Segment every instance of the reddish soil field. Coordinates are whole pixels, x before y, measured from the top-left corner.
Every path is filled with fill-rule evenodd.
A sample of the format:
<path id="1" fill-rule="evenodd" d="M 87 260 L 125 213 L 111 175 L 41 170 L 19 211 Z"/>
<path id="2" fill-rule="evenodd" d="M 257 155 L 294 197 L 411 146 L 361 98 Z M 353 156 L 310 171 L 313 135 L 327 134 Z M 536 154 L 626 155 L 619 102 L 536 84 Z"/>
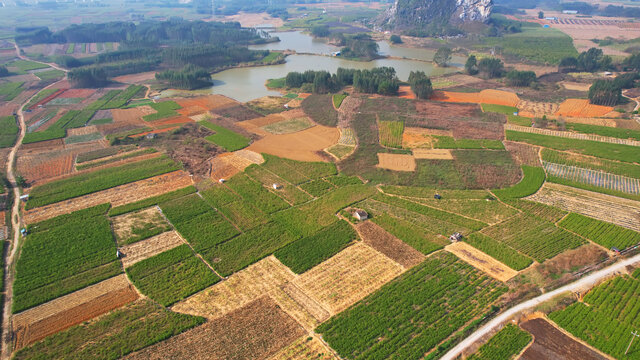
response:
<path id="1" fill-rule="evenodd" d="M 243 105 L 239 104 L 234 106 L 223 107 L 211 110 L 212 113 L 231 119 L 235 121 L 244 121 L 254 119 L 263 116 Z"/>
<path id="2" fill-rule="evenodd" d="M 188 98 L 174 99 L 174 101 L 184 108 L 194 107 L 198 107 L 202 108 L 206 111 L 219 108 L 226 107 L 238 104 L 238 102 L 234 100 L 224 96 L 220 95 L 209 95 L 200 97 Z"/>
<path id="3" fill-rule="evenodd" d="M 518 165 L 541 166 L 540 160 L 538 152 L 540 148 L 530 145 L 521 143 L 506 141 L 504 142 L 506 150 L 510 152 L 513 158 Z"/>
<path id="4" fill-rule="evenodd" d="M 175 127 L 170 127 L 162 129 L 149 131 L 140 133 L 139 134 L 131 135 L 131 137 L 139 137 L 144 136 L 150 134 L 155 134 L 167 132 L 174 130 L 179 128 L 179 126 L 173 126 Z"/>
<path id="5" fill-rule="evenodd" d="M 306 334 L 305 330 L 288 315 L 269 297 L 265 296 L 214 321 L 210 322 L 128 356 L 124 359 L 215 359 L 219 360 L 230 359 L 266 359 L 280 351 L 298 338 Z"/>
<path id="6" fill-rule="evenodd" d="M 63 139 L 54 139 L 56 140 L 51 140 L 33 143 L 29 144 L 25 144 L 21 146 L 21 150 L 30 150 L 43 149 L 52 150 L 61 149 L 65 146 L 64 145 Z"/>
<path id="7" fill-rule="evenodd" d="M 398 92 L 398 96 L 402 98 L 411 99 L 416 99 L 416 96 L 411 89 L 410 86 L 400 86 Z"/>
<path id="8" fill-rule="evenodd" d="M 376 224 L 370 221 L 366 221 L 357 225 L 356 229 L 363 241 L 378 251 L 400 264 L 406 268 L 410 268 L 418 264 L 424 260 L 426 256 L 392 235 Z"/>
<path id="9" fill-rule="evenodd" d="M 519 359 L 526 360 L 554 359 L 575 360 L 606 360 L 607 358 L 571 338 L 544 319 L 538 318 L 523 323 L 519 326 L 534 336 L 534 342 L 522 355 Z"/>
<path id="10" fill-rule="evenodd" d="M 184 116 L 177 116 L 179 117 L 174 117 L 157 121 L 152 122 L 148 123 L 153 126 L 153 127 L 157 129 L 165 127 L 168 125 L 181 124 L 187 123 L 194 122 L 194 120 L 188 117 Z"/>
<path id="11" fill-rule="evenodd" d="M 73 170 L 73 164 L 74 154 L 66 152 L 58 155 L 48 156 L 44 154 L 37 154 L 29 156 L 22 156 L 18 158 L 17 167 L 18 172 L 31 184 L 35 182 L 40 182 L 40 180 L 56 177 L 61 175 L 70 174 Z"/>
<path id="12" fill-rule="evenodd" d="M 461 118 L 472 118 L 480 115 L 480 110 L 477 105 L 461 104 L 447 104 L 431 101 L 417 101 L 415 104 L 418 114 L 424 116 L 428 119 L 437 118 L 449 120 L 453 120 Z"/>
<path id="13" fill-rule="evenodd" d="M 511 106 L 517 106 L 520 100 L 516 94 L 506 91 L 487 89 L 477 93 L 450 92 L 448 91 L 438 91 L 433 94 L 433 99 L 440 101 L 447 102 L 487 104 L 491 104 Z"/>
<path id="14" fill-rule="evenodd" d="M 67 90 L 65 89 L 59 89 L 59 90 L 52 94 L 44 98 L 38 102 L 32 105 L 29 109 L 34 109 L 38 107 L 39 105 L 43 105 L 47 103 L 60 95 L 65 91 Z"/>
<path id="15" fill-rule="evenodd" d="M 113 310 L 137 299 L 139 295 L 128 281 L 125 275 L 120 275 L 54 300 L 18 314 L 13 317 L 13 330 L 15 334 L 15 348 L 19 349 L 60 331 Z"/>
<path id="16" fill-rule="evenodd" d="M 68 89 L 58 96 L 60 98 L 86 98 L 94 94 L 96 90 L 94 89 Z"/>
<path id="17" fill-rule="evenodd" d="M 568 99 L 561 103 L 556 115 L 560 116 L 577 117 L 602 117 L 612 112 L 614 109 L 613 107 L 594 105 L 590 104 L 589 100 L 583 99 Z"/>

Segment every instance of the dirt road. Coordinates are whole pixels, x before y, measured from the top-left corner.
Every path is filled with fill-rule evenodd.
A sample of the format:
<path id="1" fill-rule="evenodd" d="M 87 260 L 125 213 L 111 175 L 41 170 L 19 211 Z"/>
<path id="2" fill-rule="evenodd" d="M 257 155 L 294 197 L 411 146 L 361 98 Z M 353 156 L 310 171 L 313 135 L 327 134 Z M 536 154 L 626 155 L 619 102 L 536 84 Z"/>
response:
<path id="1" fill-rule="evenodd" d="M 535 307 L 563 293 L 577 291 L 583 291 L 594 286 L 601 281 L 608 277 L 624 271 L 626 266 L 640 262 L 640 253 L 630 258 L 618 262 L 608 267 L 586 276 L 574 282 L 519 304 L 509 309 L 498 316 L 472 334 L 444 355 L 441 359 L 446 360 L 453 360 L 462 353 L 462 351 L 489 333 L 495 328 L 511 319 L 515 315 L 521 312 Z"/>
<path id="2" fill-rule="evenodd" d="M 13 234 L 5 260 L 5 277 L 4 281 L 5 291 L 3 302 L 2 335 L 2 359 L 10 359 L 12 350 L 12 340 L 10 335 L 11 319 L 12 296 L 14 275 L 13 271 L 21 237 L 20 232 L 21 225 L 20 212 L 20 189 L 17 183 L 14 171 L 17 152 L 21 144 L 26 132 L 26 125 L 23 110 L 24 106 L 37 96 L 38 91 L 21 105 L 17 113 L 19 120 L 19 127 L 20 129 L 17 140 L 8 156 L 6 172 L 8 181 L 14 196 L 14 200 L 11 217 Z M 20 50 L 16 43 L 15 48 L 18 57 L 25 60 L 34 61 L 25 57 L 20 54 Z M 36 61 L 51 66 L 66 73 L 68 71 L 53 64 Z M 66 78 L 51 84 L 41 90 L 54 86 L 59 82 L 65 80 Z"/>

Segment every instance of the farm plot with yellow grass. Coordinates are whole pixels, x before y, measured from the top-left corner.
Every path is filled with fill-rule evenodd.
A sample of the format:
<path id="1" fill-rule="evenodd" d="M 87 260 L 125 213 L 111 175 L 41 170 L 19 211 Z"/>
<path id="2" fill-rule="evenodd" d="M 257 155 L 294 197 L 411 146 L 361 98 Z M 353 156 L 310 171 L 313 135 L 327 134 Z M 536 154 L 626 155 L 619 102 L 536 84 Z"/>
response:
<path id="1" fill-rule="evenodd" d="M 247 149 L 259 153 L 265 153 L 294 160 L 305 161 L 326 161 L 325 157 L 319 155 L 318 153 L 324 149 L 336 144 L 340 136 L 339 129 L 317 125 L 315 126 L 295 133 L 279 135 L 269 135 L 251 144 Z"/>
<path id="2" fill-rule="evenodd" d="M 461 241 L 452 244 L 445 247 L 446 250 L 452 253 L 462 260 L 466 262 L 494 278 L 500 281 L 505 282 L 517 275 L 518 272 L 501 263 L 490 256 L 478 250 L 472 246 Z"/>
<path id="3" fill-rule="evenodd" d="M 416 163 L 415 158 L 411 155 L 400 154 L 378 153 L 378 167 L 384 169 L 396 171 L 404 171 L 411 172 L 416 170 Z"/>

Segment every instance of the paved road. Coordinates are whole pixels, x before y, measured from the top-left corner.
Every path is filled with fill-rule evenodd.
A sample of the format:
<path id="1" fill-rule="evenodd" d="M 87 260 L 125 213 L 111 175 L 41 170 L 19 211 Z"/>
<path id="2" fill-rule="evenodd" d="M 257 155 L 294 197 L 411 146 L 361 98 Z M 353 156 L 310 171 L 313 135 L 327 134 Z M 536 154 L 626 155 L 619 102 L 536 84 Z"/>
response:
<path id="1" fill-rule="evenodd" d="M 11 317 L 12 295 L 14 275 L 12 271 L 21 239 L 20 230 L 21 226 L 20 213 L 20 190 L 17 184 L 14 169 L 15 161 L 17 153 L 26 132 L 26 125 L 24 117 L 23 108 L 30 101 L 37 96 L 38 92 L 21 104 L 17 112 L 20 129 L 16 143 L 9 154 L 7 161 L 6 169 L 7 179 L 10 185 L 14 195 L 14 200 L 11 217 L 13 233 L 10 244 L 9 251 L 5 259 L 5 278 L 4 280 L 5 292 L 3 308 L 2 329 L 2 348 L 1 359 L 11 359 L 12 343 L 10 336 L 10 323 Z M 15 45 L 17 56 L 22 59 L 33 61 L 21 55 L 19 47 Z M 66 70 L 61 68 L 54 64 L 39 62 L 49 65 L 56 69 L 67 72 Z M 51 87 L 59 82 L 54 82 L 41 90 Z"/>
<path id="2" fill-rule="evenodd" d="M 565 292 L 581 291 L 592 287 L 604 279 L 619 272 L 622 272 L 626 266 L 640 262 L 640 253 L 630 258 L 618 262 L 608 267 L 595 272 L 584 277 L 574 282 L 514 306 L 498 316 L 472 334 L 444 355 L 441 359 L 446 360 L 454 360 L 468 347 L 489 333 L 497 327 L 508 321 L 515 315 L 523 311 L 531 309 Z"/>

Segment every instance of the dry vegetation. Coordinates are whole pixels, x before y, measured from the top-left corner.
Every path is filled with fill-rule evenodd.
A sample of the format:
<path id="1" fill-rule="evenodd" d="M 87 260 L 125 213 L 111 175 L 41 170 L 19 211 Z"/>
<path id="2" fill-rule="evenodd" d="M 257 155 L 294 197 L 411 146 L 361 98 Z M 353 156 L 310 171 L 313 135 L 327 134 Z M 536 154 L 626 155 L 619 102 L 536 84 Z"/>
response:
<path id="1" fill-rule="evenodd" d="M 375 249 L 406 268 L 410 268 L 418 264 L 424 260 L 425 256 L 421 253 L 389 233 L 379 226 L 371 221 L 366 221 L 356 225 L 356 229 L 364 242 Z"/>
<path id="2" fill-rule="evenodd" d="M 122 261 L 124 267 L 126 268 L 138 262 L 176 247 L 185 243 L 180 236 L 174 231 L 169 231 L 129 245 L 122 246 L 119 250 L 123 254 Z"/>
<path id="3" fill-rule="evenodd" d="M 505 282 L 517 275 L 519 273 L 488 255 L 463 242 L 457 242 L 445 247 L 445 249 L 471 265 L 498 280 Z"/>

